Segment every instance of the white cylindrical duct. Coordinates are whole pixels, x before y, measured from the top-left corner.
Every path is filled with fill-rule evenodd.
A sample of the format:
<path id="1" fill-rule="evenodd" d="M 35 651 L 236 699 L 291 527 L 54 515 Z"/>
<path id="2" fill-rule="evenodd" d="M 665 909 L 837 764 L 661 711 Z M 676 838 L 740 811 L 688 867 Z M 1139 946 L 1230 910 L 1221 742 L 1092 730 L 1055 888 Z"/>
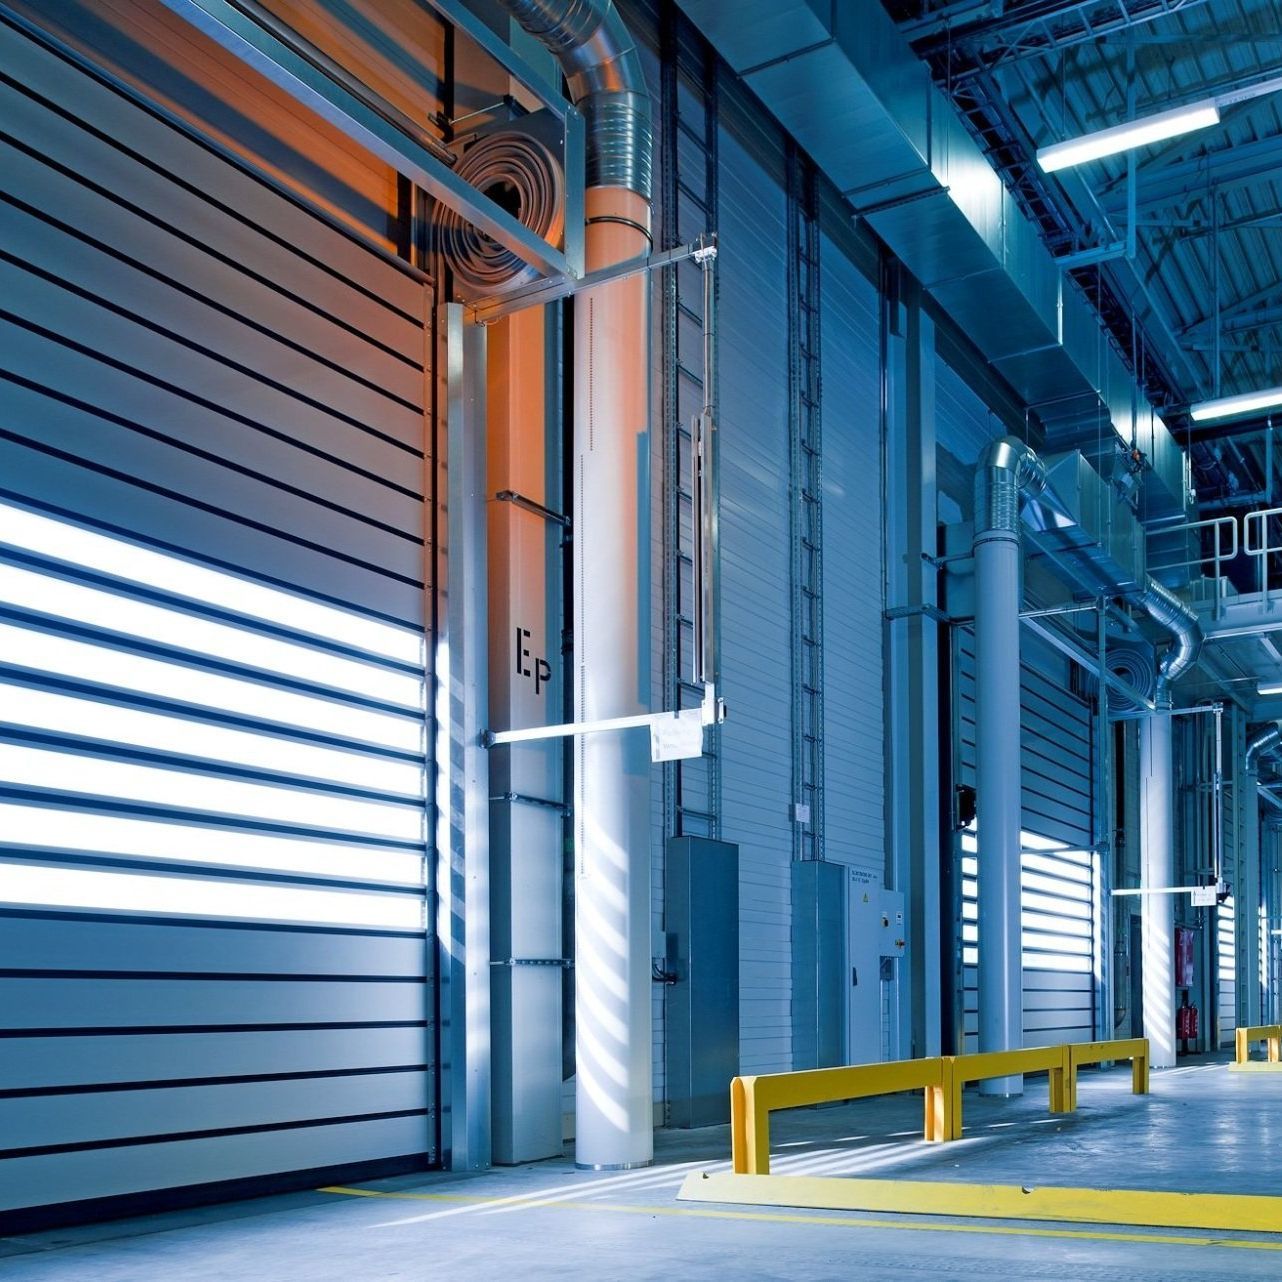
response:
<path id="1" fill-rule="evenodd" d="M 1139 734 L 1140 772 L 1140 840 L 1141 890 L 1153 891 L 1174 885 L 1172 716 L 1160 712 L 1141 719 Z M 1143 1034 L 1150 1042 L 1150 1065 L 1156 1069 L 1175 1065 L 1174 902 L 1173 895 L 1148 893 L 1141 896 Z"/>
<path id="2" fill-rule="evenodd" d="M 976 770 L 978 861 L 978 955 L 979 1045 L 980 1053 L 1022 1048 L 1021 797 L 1020 723 L 1021 699 L 1019 618 L 1022 599 L 1022 552 L 1020 538 L 1020 504 L 1023 496 L 1043 489 L 1045 473 L 1035 455 L 1018 440 L 1007 438 L 990 445 L 975 473 L 975 498 Z M 1023 1093 L 1021 1075 L 981 1082 L 981 1094 L 1008 1096 Z"/>
<path id="3" fill-rule="evenodd" d="M 623 1169 L 650 1163 L 653 1153 L 650 915 L 650 761 L 647 737 L 631 732 L 579 736 L 575 749 L 576 1165 L 594 1169 Z M 649 279 L 643 274 L 600 285 L 575 297 L 574 651 L 576 720 L 584 721 L 649 712 L 649 375 Z M 587 191 L 587 266 L 590 271 L 648 252 L 649 205 L 643 198 L 620 187 Z"/>
<path id="4" fill-rule="evenodd" d="M 976 638 L 978 897 L 979 1048 L 982 1053 L 1022 1047 L 1020 680 L 1019 653 L 1019 615 L 1021 596 L 1021 550 L 1017 534 L 1004 538 L 989 538 L 976 546 Z M 1022 1093 L 1022 1077 L 1011 1077 L 981 1082 L 983 1094 L 1010 1095 Z"/>

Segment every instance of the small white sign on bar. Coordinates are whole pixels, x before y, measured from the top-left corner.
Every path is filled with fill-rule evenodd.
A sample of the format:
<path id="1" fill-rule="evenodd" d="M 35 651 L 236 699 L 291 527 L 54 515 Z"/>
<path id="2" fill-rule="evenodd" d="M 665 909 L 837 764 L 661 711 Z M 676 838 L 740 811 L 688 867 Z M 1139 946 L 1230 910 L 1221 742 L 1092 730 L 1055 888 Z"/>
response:
<path id="1" fill-rule="evenodd" d="M 653 763 L 699 757 L 703 750 L 703 712 L 699 707 L 682 711 L 674 715 L 657 717 L 650 723 L 651 755 Z"/>

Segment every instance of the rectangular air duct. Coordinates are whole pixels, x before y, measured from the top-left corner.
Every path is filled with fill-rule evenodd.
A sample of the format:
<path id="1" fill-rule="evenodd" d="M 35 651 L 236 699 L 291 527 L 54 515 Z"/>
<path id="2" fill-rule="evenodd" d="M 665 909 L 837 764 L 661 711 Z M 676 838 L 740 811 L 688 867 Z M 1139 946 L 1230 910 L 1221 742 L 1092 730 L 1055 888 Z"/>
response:
<path id="1" fill-rule="evenodd" d="M 915 56 L 878 0 L 852 0 L 839 4 L 817 0 L 683 0 L 681 8 L 1015 390 L 1040 413 L 1051 446 L 1091 449 L 1109 421 L 1125 444 L 1142 450 L 1154 468 L 1145 487 L 1145 517 L 1182 512 L 1183 470 L 1178 449 L 1108 340 L 1080 290 L 1063 273 L 946 98 L 932 85 L 927 67 Z"/>

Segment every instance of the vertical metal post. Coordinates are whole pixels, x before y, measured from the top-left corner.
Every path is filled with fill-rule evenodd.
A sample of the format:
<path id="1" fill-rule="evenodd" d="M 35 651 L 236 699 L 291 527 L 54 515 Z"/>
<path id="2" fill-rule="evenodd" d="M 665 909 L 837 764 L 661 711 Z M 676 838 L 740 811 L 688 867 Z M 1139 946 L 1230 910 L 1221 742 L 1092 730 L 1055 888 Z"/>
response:
<path id="1" fill-rule="evenodd" d="M 798 859 L 824 858 L 824 754 L 822 452 L 819 237 L 816 204 L 816 175 L 812 163 L 790 142 L 787 149 L 787 233 L 789 416 L 789 463 L 792 710 L 793 854 Z"/>
<path id="2" fill-rule="evenodd" d="M 1262 981 L 1262 958 L 1260 913 L 1267 900 L 1262 873 L 1260 812 L 1257 779 L 1246 769 L 1244 724 L 1235 709 L 1233 715 L 1232 778 L 1233 798 L 1238 816 L 1236 850 L 1235 897 L 1239 987 L 1238 1004 L 1241 1024 L 1256 1026 L 1262 1024 L 1265 1005 Z"/>
<path id="3" fill-rule="evenodd" d="M 893 324 L 889 309 L 901 307 L 898 300 L 886 297 L 882 315 L 884 464 L 888 545 L 897 552 L 886 561 L 886 603 L 895 616 L 886 622 L 886 705 L 888 741 L 887 884 L 905 895 L 907 949 L 898 982 L 902 991 L 900 1041 L 904 1054 L 915 1057 L 937 1055 L 942 1050 L 941 935 L 939 924 L 947 900 L 941 891 L 941 782 L 939 772 L 940 677 L 940 626 L 929 613 L 937 603 L 937 571 L 927 558 L 935 553 L 936 503 L 934 387 L 934 327 L 914 289 L 906 298 L 901 323 Z"/>
<path id="4" fill-rule="evenodd" d="M 444 1163 L 452 1170 L 477 1170 L 491 1163 L 489 794 L 488 759 L 480 737 L 488 722 L 485 395 L 486 333 L 479 327 L 465 324 L 463 306 L 448 303 L 443 309 L 445 336 L 445 492 L 447 517 L 439 557 L 436 651 L 437 804 L 437 932 L 440 943 L 441 1085 Z"/>
<path id="5" fill-rule="evenodd" d="M 1140 848 L 1142 889 L 1168 888 L 1174 884 L 1172 718 L 1168 711 L 1161 710 L 1140 720 L 1139 738 L 1141 815 Z M 1150 1044 L 1151 1066 L 1157 1068 L 1173 1067 L 1175 1060 L 1174 927 L 1174 899 L 1169 894 L 1146 894 L 1141 896 L 1143 1032 Z"/>
<path id="6" fill-rule="evenodd" d="M 703 405 L 692 426 L 693 572 L 693 658 L 691 680 L 697 685 L 707 686 L 715 682 L 716 670 L 714 643 L 715 632 L 714 563 L 714 455 L 716 426 L 714 392 L 716 337 L 715 297 L 715 255 L 700 260 L 703 277 L 703 353 L 704 387 Z"/>
<path id="7" fill-rule="evenodd" d="M 974 548 L 976 609 L 976 768 L 977 784 L 979 1049 L 981 1053 L 1022 1047 L 1022 1006 L 1020 672 L 1021 547 L 1018 530 L 992 529 L 978 537 Z M 1004 1096 L 1023 1094 L 1021 1075 L 981 1082 L 981 1095 Z"/>
<path id="8" fill-rule="evenodd" d="M 1097 770 L 1095 842 L 1097 871 L 1094 956 L 1096 1009 L 1094 1023 L 1096 1037 L 1102 1040 L 1114 1037 L 1113 938 L 1115 915 L 1111 893 L 1115 871 L 1114 829 L 1112 775 L 1112 733 L 1109 718 L 1109 696 L 1107 656 L 1107 601 L 1101 598 L 1097 612 L 1099 675 L 1097 701 Z"/>

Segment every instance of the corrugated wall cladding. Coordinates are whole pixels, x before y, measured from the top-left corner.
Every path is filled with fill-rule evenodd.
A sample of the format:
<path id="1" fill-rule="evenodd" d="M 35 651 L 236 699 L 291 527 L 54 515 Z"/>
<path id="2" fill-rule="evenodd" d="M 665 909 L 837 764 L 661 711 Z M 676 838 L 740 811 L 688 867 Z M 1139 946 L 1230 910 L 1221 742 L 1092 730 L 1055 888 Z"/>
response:
<path id="1" fill-rule="evenodd" d="M 741 1072 L 752 1073 L 789 1067 L 791 1054 L 790 893 L 790 729 L 792 722 L 789 604 L 788 384 L 786 328 L 786 211 L 782 149 L 750 151 L 736 131 L 721 129 L 720 206 L 721 571 L 722 687 L 731 715 L 723 730 L 723 836 L 740 846 Z"/>
<path id="2" fill-rule="evenodd" d="M 953 523 L 969 517 L 972 502 L 973 466 L 984 446 L 1002 433 L 1001 424 L 979 397 L 950 366 L 940 359 L 935 366 L 937 473 L 939 519 L 942 523 Z"/>
<path id="3" fill-rule="evenodd" d="M 825 853 L 828 859 L 859 866 L 880 880 L 885 867 L 883 633 L 882 617 L 884 534 L 882 491 L 878 292 L 832 237 L 825 236 L 821 247 L 822 301 L 824 623 Z"/>
<path id="4" fill-rule="evenodd" d="M 297 200 L 190 126 L 16 21 L 0 20 L 0 326 L 0 1087 L 0 1210 L 371 1161 L 426 1162 L 435 1153 L 432 955 L 425 917 L 426 592 L 425 401 L 431 339 L 426 281 Z M 132 56 L 148 79 L 223 103 L 237 92 L 184 46 L 142 50 L 146 6 L 66 4 L 55 15 L 110 61 Z M 288 124 L 296 155 L 308 153 L 308 126 L 296 116 Z"/>

